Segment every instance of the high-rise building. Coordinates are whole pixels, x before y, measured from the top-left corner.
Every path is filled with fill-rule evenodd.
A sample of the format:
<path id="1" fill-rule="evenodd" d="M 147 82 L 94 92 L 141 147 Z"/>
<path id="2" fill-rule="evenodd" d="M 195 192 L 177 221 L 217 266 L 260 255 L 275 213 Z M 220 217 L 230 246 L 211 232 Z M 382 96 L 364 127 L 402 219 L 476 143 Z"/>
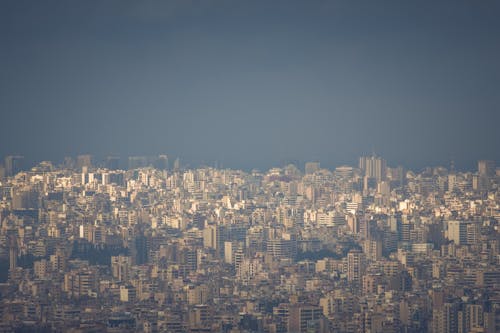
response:
<path id="1" fill-rule="evenodd" d="M 305 165 L 305 173 L 308 174 L 312 174 L 320 169 L 320 163 L 318 162 L 307 162 Z"/>
<path id="2" fill-rule="evenodd" d="M 132 263 L 132 258 L 128 256 L 125 256 L 122 255 L 118 256 L 113 256 L 111 257 L 111 261 L 112 275 L 119 281 L 128 281 L 128 280 L 130 276 L 130 270 Z"/>
<path id="3" fill-rule="evenodd" d="M 146 156 L 130 156 L 128 159 L 128 169 L 131 170 L 142 168 L 149 166 L 150 164 L 149 158 Z"/>
<path id="4" fill-rule="evenodd" d="M 180 163 L 180 159 L 178 158 L 176 158 L 174 162 L 173 167 L 174 171 L 179 171 L 181 166 Z"/>
<path id="5" fill-rule="evenodd" d="M 448 189 L 447 187 L 448 192 L 452 192 L 452 191 L 456 190 L 457 186 L 457 175 L 453 173 L 450 173 L 448 176 L 448 182 L 447 180 L 448 185 Z"/>
<path id="6" fill-rule="evenodd" d="M 206 304 L 209 299 L 210 299 L 211 291 L 209 287 L 205 284 L 200 284 L 202 285 L 190 285 L 186 286 L 186 297 L 188 304 L 192 305 L 205 304 Z"/>
<path id="7" fill-rule="evenodd" d="M 12 208 L 16 210 L 27 209 L 37 209 L 39 202 L 39 192 L 35 190 L 26 190 L 17 190 L 13 192 L 12 199 Z"/>
<path id="8" fill-rule="evenodd" d="M 154 165 L 156 169 L 163 170 L 168 170 L 169 163 L 168 159 L 168 156 L 163 154 L 164 155 L 159 155 L 156 160 Z"/>
<path id="9" fill-rule="evenodd" d="M 229 241 L 225 241 L 224 244 L 224 261 L 229 264 L 233 264 L 233 250 L 235 246 L 234 246 L 233 242 Z"/>
<path id="10" fill-rule="evenodd" d="M 432 332 L 447 333 L 454 333 L 458 332 L 458 303 L 444 303 L 443 306 L 433 308 L 432 321 Z"/>
<path id="11" fill-rule="evenodd" d="M 378 181 L 385 180 L 386 176 L 386 161 L 380 157 L 374 155 L 368 156 L 360 157 L 359 163 L 359 167 L 364 173 L 366 177 L 375 179 Z"/>
<path id="12" fill-rule="evenodd" d="M 213 225 L 211 225 L 206 227 L 203 231 L 203 243 L 204 247 L 209 248 L 217 249 L 217 226 Z"/>
<path id="13" fill-rule="evenodd" d="M 227 238 L 227 234 L 226 227 L 221 225 L 208 225 L 203 231 L 203 241 L 204 247 L 211 248 L 217 251 L 218 254 L 223 255 L 224 251 L 224 243 Z"/>
<path id="14" fill-rule="evenodd" d="M 364 274 L 366 266 L 366 261 L 365 254 L 358 250 L 351 250 L 347 256 L 347 277 L 348 281 L 356 285 L 361 285 L 362 277 Z"/>
<path id="15" fill-rule="evenodd" d="M 9 176 L 13 176 L 24 169 L 24 156 L 16 155 L 13 155 L 5 157 L 5 175 L 9 177 Z"/>
<path id="16" fill-rule="evenodd" d="M 132 264 L 136 265 L 140 265 L 145 264 L 148 262 L 148 241 L 147 237 L 141 234 L 135 236 L 131 243 Z"/>
<path id="17" fill-rule="evenodd" d="M 269 239 L 266 241 L 267 253 L 273 257 L 281 259 L 282 258 L 294 258 L 297 253 L 297 241 L 294 239 L 289 239 L 276 238 L 272 239 Z"/>
<path id="18" fill-rule="evenodd" d="M 17 266 L 18 249 L 16 237 L 14 235 L 10 235 L 9 240 L 9 268 L 12 272 Z"/>
<path id="19" fill-rule="evenodd" d="M 467 223 L 466 228 L 466 243 L 469 245 L 473 245 L 478 243 L 480 239 L 481 233 L 480 229 L 481 229 L 480 223 L 472 222 L 471 223 Z"/>
<path id="20" fill-rule="evenodd" d="M 123 302 L 133 302 L 136 300 L 137 296 L 137 291 L 135 287 L 131 285 L 124 285 L 120 286 L 120 301 Z"/>
<path id="21" fill-rule="evenodd" d="M 465 325 L 465 330 L 472 333 L 475 328 L 482 328 L 484 324 L 484 310 L 482 305 L 478 304 L 466 304 L 464 313 Z"/>
<path id="22" fill-rule="evenodd" d="M 118 170 L 120 167 L 120 157 L 116 156 L 107 156 L 105 160 L 105 167 L 110 170 Z"/>
<path id="23" fill-rule="evenodd" d="M 368 239 L 364 241 L 363 246 L 363 250 L 365 254 L 367 259 L 374 261 L 379 261 L 382 257 L 383 243 L 381 239 Z"/>
<path id="24" fill-rule="evenodd" d="M 489 178 L 491 178 L 495 176 L 495 171 L 496 173 L 495 166 L 495 162 L 490 160 L 479 160 L 478 163 L 478 172 L 479 176 L 485 176 Z"/>
<path id="25" fill-rule="evenodd" d="M 387 177 L 390 182 L 397 187 L 403 186 L 405 177 L 404 170 L 402 166 L 399 166 L 395 168 L 391 168 L 387 167 Z"/>
<path id="26" fill-rule="evenodd" d="M 84 167 L 91 168 L 92 166 L 92 155 L 86 154 L 85 155 L 81 155 L 77 156 L 77 159 L 76 164 L 77 170 L 81 170 Z"/>
<path id="27" fill-rule="evenodd" d="M 475 188 L 480 191 L 486 191 L 490 190 L 491 186 L 491 181 L 494 177 L 496 172 L 495 165 L 494 161 L 486 160 L 479 160 L 478 163 L 478 173 L 476 181 Z"/>
<path id="28" fill-rule="evenodd" d="M 67 264 L 67 254 L 64 248 L 57 248 L 54 254 L 50 255 L 50 264 L 53 271 L 59 272 L 63 272 L 66 270 Z"/>
<path id="29" fill-rule="evenodd" d="M 1 162 L 0 165 L 0 179 L 1 181 L 4 177 L 5 179 L 6 173 L 6 171 L 4 166 Z"/>
<path id="30" fill-rule="evenodd" d="M 188 247 L 184 247 L 179 250 L 178 255 L 178 261 L 187 269 L 191 271 L 195 271 L 197 269 L 198 265 L 198 255 L 196 249 Z"/>
<path id="31" fill-rule="evenodd" d="M 82 297 L 88 296 L 90 292 L 95 291 L 97 286 L 97 281 L 96 272 L 88 268 L 80 268 L 82 269 L 73 270 L 65 273 L 64 278 L 64 291 L 68 293 L 69 296 L 77 298 Z"/>
<path id="32" fill-rule="evenodd" d="M 296 304 L 291 306 L 289 310 L 288 323 L 288 332 L 305 333 L 311 332 L 318 333 L 325 331 L 326 332 L 324 323 L 323 322 L 323 311 L 321 307 L 317 306 L 301 304 Z"/>
<path id="33" fill-rule="evenodd" d="M 452 221 L 448 221 L 448 239 L 454 241 L 454 243 L 458 245 L 462 245 L 467 243 L 467 225 L 464 221 L 460 221 L 454 220 Z"/>

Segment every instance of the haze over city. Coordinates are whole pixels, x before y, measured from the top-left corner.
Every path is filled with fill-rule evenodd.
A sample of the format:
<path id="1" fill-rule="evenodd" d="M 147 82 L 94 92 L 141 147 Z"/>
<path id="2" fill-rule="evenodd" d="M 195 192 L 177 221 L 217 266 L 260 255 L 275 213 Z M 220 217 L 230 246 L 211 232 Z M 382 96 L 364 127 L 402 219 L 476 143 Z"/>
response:
<path id="1" fill-rule="evenodd" d="M 176 1 L 128 1 L 3 1 L 0 5 L 0 108 L 1 112 L 0 155 L 22 154 L 28 161 L 55 160 L 82 154 L 131 156 L 167 153 L 193 165 L 220 163 L 230 168 L 265 169 L 288 162 L 318 160 L 331 168 L 344 164 L 356 164 L 358 155 L 376 152 L 396 164 L 417 170 L 428 165 L 449 165 L 452 159 L 458 169 L 472 169 L 478 159 L 499 160 L 500 74 L 500 27 L 498 2 L 426 1 L 411 2 L 391 1 Z"/>
<path id="2" fill-rule="evenodd" d="M 217 0 L 132 1 L 128 0 L 4 0 L 0 2 L 0 333 L 209 333 L 500 333 L 500 82 L 500 1 L 477 1 Z"/>

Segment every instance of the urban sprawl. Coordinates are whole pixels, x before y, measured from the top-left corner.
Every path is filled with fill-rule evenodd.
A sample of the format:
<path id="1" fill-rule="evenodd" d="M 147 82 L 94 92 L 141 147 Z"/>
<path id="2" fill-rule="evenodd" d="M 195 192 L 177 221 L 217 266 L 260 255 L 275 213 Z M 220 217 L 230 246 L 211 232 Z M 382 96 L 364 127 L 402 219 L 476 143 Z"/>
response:
<path id="1" fill-rule="evenodd" d="M 67 159 L 59 166 L 47 161 L 25 169 L 23 156 L 6 156 L 0 170 L 0 332 L 353 332 L 431 332 L 435 333 L 500 332 L 500 171 L 493 161 L 479 160 L 475 171 L 461 172 L 449 167 L 430 167 L 417 172 L 387 165 L 383 158 L 373 155 L 360 157 L 358 167 L 340 166 L 332 170 L 321 168 L 318 162 L 307 162 L 303 170 L 293 164 L 264 171 L 253 170 L 249 172 L 211 167 L 183 168 L 178 159 L 170 164 L 167 155 L 128 158 L 128 167 L 121 167 L 119 158 L 111 156 L 96 164 L 89 154 Z"/>

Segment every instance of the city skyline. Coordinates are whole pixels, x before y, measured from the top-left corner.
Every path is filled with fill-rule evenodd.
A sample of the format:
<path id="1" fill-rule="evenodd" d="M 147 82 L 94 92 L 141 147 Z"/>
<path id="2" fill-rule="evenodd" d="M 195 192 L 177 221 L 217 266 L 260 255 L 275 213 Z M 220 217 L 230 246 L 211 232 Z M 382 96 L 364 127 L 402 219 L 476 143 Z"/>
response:
<path id="1" fill-rule="evenodd" d="M 45 162 L 22 172 L 23 156 L 7 156 L 0 172 L 0 332 L 111 332 L 178 333 L 191 332 L 248 333 L 422 333 L 493 333 L 500 331 L 500 169 L 492 160 L 479 160 L 473 172 L 460 172 L 438 167 L 411 173 L 391 165 L 383 157 L 371 155 L 360 157 L 358 167 L 338 167 L 333 170 L 324 169 L 319 162 L 248 172 L 215 167 L 183 168 L 177 159 L 171 164 L 167 155 L 135 156 L 128 159 L 128 170 L 120 170 L 116 157 L 109 157 L 104 167 L 94 166 L 91 155 L 81 155 L 58 166 Z"/>
<path id="2" fill-rule="evenodd" d="M 500 1 L 298 0 L 0 0 L 0 332 L 133 333 L 500 333 Z"/>
<path id="3" fill-rule="evenodd" d="M 378 159 L 382 161 L 383 167 L 402 168 L 407 171 L 420 172 L 427 169 L 444 168 L 449 171 L 464 172 L 477 172 L 481 173 L 481 163 L 490 163 L 497 166 L 497 161 L 490 159 L 480 159 L 475 161 L 473 166 L 469 168 L 463 168 L 457 167 L 454 160 L 450 160 L 447 165 L 441 164 L 436 164 L 426 165 L 421 168 L 412 168 L 405 165 L 396 164 L 373 152 L 367 154 L 362 154 L 357 157 L 356 161 L 349 163 L 326 165 L 319 160 L 304 161 L 294 160 L 285 160 L 265 168 L 253 167 L 240 168 L 226 165 L 220 161 L 203 161 L 196 163 L 190 163 L 177 156 L 173 156 L 163 153 L 162 154 L 122 156 L 117 155 L 97 156 L 90 154 L 84 154 L 73 156 L 66 156 L 60 160 L 55 160 L 43 159 L 39 161 L 33 161 L 23 155 L 8 155 L 0 159 L 0 171 L 5 172 L 5 176 L 12 176 L 21 171 L 27 171 L 42 164 L 48 162 L 55 166 L 67 166 L 70 162 L 74 167 L 82 164 L 91 168 L 96 169 L 102 168 L 113 170 L 131 170 L 150 167 L 162 170 L 184 170 L 204 168 L 208 167 L 217 169 L 240 170 L 247 172 L 254 170 L 264 172 L 276 168 L 284 168 L 288 166 L 292 166 L 296 167 L 303 172 L 307 173 L 308 164 L 312 164 L 316 165 L 322 169 L 333 170 L 337 168 L 348 167 L 364 169 L 362 160 L 369 159 Z M 13 163 L 17 163 L 17 167 L 12 166 Z M 380 175 L 375 178 L 380 180 Z M 14 169 L 18 170 L 15 172 L 11 171 Z"/>

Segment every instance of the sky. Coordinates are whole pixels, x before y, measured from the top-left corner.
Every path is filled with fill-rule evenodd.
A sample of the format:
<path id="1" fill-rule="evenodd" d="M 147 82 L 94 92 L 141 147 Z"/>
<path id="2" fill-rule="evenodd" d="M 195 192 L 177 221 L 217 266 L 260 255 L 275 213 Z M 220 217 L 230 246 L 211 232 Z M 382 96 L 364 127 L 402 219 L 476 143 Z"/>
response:
<path id="1" fill-rule="evenodd" d="M 60 160 L 64 157 L 90 153 L 98 157 L 114 154 L 120 156 L 166 154 L 192 166 L 217 162 L 225 167 L 248 169 L 265 169 L 291 162 L 320 161 L 322 166 L 332 168 L 343 164 L 356 165 L 359 156 L 374 152 L 385 158 L 390 166 L 402 165 L 414 169 L 438 165 L 448 166 L 453 159 L 457 168 L 475 169 L 477 159 L 490 159 L 500 163 L 500 3 L 496 1 L 397 1 L 317 0 L 303 1 L 173 0 L 169 1 L 85 0 L 44 1 L 0 0 L 0 155 L 21 154 L 29 161 Z"/>

